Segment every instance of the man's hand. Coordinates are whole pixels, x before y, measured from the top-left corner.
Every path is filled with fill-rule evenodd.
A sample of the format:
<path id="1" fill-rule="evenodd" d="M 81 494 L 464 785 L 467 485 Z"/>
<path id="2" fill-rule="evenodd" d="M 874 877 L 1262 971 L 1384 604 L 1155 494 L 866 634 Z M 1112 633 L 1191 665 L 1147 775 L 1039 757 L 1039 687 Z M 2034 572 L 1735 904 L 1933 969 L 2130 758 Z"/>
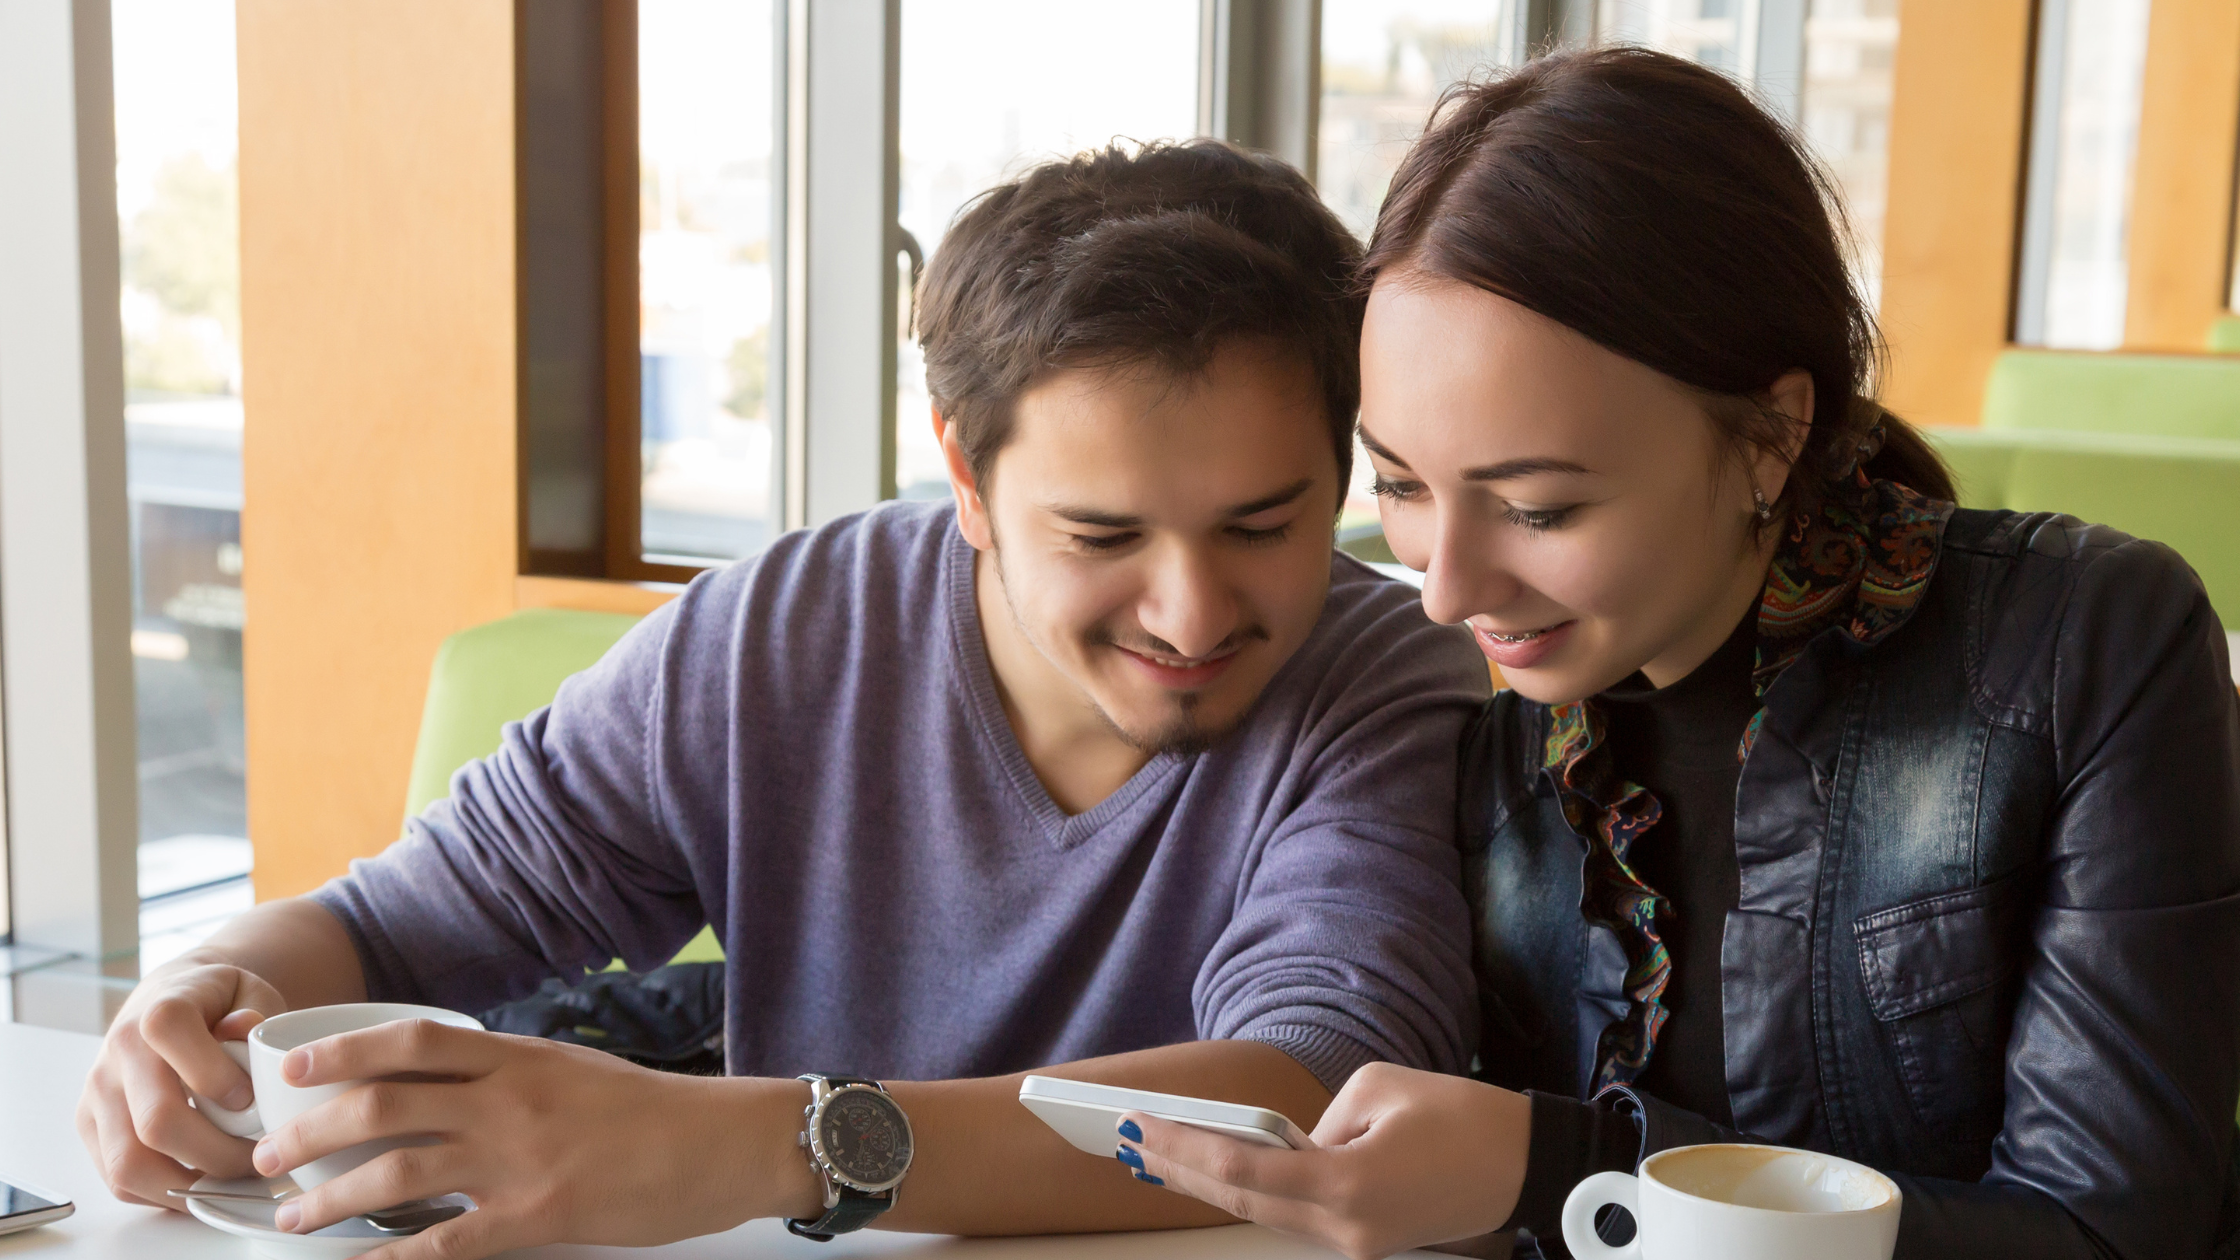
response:
<path id="1" fill-rule="evenodd" d="M 112 1024 L 82 1093 L 77 1114 L 77 1130 L 114 1195 L 124 1201 L 181 1209 L 165 1191 L 190 1186 L 201 1172 L 228 1178 L 249 1175 L 249 1142 L 226 1135 L 187 1103 L 190 1090 L 238 1111 L 253 1097 L 249 1078 L 220 1047 L 221 1041 L 242 1039 L 262 1019 L 289 1009 L 279 993 L 259 976 L 232 965 L 200 965 L 159 973 L 143 982 Z"/>
<path id="2" fill-rule="evenodd" d="M 558 1241 L 642 1247 L 725 1230 L 754 1217 L 821 1215 L 822 1190 L 797 1142 L 810 1089 L 801 1081 L 678 1076 L 645 1069 L 596 1050 L 414 1020 L 329 1037 L 292 1051 L 282 1060 L 283 1077 L 302 1087 L 411 1073 L 451 1078 L 432 1082 L 373 1081 L 296 1119 L 256 1144 L 255 1169 L 269 1176 L 373 1138 L 429 1134 L 439 1143 L 391 1151 L 292 1200 L 278 1211 L 280 1228 L 306 1233 L 366 1211 L 454 1192 L 473 1198 L 478 1209 L 377 1251 L 378 1260 L 470 1260 L 504 1250 Z"/>
<path id="3" fill-rule="evenodd" d="M 1132 1113 L 1121 1122 L 1119 1146 L 1139 1154 L 1144 1175 L 1241 1218 L 1333 1248 L 1356 1260 L 1372 1260 L 1414 1247 L 1476 1237 L 1495 1229 L 1510 1216 L 1521 1188 L 1529 1145 L 1530 1103 L 1526 1096 L 1483 1083 L 1379 1063 L 1359 1068 L 1335 1098 L 1311 1136 L 1319 1149 L 1301 1152 L 1275 1149 Z"/>

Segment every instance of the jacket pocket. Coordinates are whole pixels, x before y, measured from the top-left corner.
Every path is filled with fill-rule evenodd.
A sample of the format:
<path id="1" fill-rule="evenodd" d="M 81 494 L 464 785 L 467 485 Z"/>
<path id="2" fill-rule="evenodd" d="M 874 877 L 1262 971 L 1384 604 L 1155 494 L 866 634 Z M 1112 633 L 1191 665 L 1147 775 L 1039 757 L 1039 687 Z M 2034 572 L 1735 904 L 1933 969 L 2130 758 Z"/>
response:
<path id="1" fill-rule="evenodd" d="M 2003 1125 L 2005 1047 L 2012 1027 L 2028 908 L 2020 877 L 2011 876 L 1988 885 L 1924 899 L 1861 916 L 1855 922 L 1862 980 L 1871 1012 L 1884 1031 L 1918 1121 L 1936 1138 L 1969 1145 L 1988 1144 Z"/>

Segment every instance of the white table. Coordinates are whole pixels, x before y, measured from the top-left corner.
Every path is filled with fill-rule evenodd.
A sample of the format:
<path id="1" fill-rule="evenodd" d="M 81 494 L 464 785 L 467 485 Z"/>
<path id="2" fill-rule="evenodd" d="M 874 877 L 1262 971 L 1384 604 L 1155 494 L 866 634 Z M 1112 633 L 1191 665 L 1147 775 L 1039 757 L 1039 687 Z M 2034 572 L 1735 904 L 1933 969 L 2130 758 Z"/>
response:
<path id="1" fill-rule="evenodd" d="M 0 1258 L 39 1257 L 43 1260 L 248 1260 L 250 1245 L 173 1212 L 122 1204 L 109 1195 L 74 1129 L 74 1106 L 99 1044 L 92 1036 L 0 1022 L 0 1179 L 11 1174 L 66 1195 L 76 1202 L 76 1215 L 56 1225 L 0 1238 Z M 1310 1260 L 1329 1260 L 1333 1253 L 1289 1241 L 1255 1226 L 1149 1233 L 974 1240 L 869 1230 L 821 1244 L 791 1236 L 776 1221 L 760 1221 L 723 1234 L 650 1249 L 554 1245 L 509 1254 L 575 1260 L 758 1260 L 769 1256 L 829 1259 L 910 1254 L 949 1260 Z"/>

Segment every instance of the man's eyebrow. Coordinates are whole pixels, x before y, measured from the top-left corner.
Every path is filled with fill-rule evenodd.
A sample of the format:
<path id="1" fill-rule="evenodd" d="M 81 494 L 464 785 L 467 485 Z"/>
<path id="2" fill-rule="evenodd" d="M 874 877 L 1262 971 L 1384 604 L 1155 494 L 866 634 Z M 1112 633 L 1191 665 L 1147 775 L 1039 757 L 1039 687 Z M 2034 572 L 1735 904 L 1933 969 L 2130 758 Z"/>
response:
<path id="1" fill-rule="evenodd" d="M 1312 478 L 1303 478 L 1279 490 L 1255 500 L 1229 508 L 1224 515 L 1233 519 L 1248 517 L 1293 502 L 1313 487 Z"/>
<path id="2" fill-rule="evenodd" d="M 1144 524 L 1144 518 L 1140 516 L 1115 513 L 1092 508 L 1055 504 L 1042 504 L 1041 510 L 1073 523 L 1102 528 L 1121 529 L 1137 528 Z"/>
<path id="3" fill-rule="evenodd" d="M 1099 528 L 1118 529 L 1138 528 L 1145 524 L 1145 517 L 1112 512 L 1089 507 L 1058 504 L 1041 504 L 1039 509 L 1070 522 Z M 1304 478 L 1256 500 L 1226 508 L 1222 515 L 1228 519 L 1237 519 L 1251 516 L 1292 502 L 1310 490 L 1315 482 L 1310 478 Z"/>

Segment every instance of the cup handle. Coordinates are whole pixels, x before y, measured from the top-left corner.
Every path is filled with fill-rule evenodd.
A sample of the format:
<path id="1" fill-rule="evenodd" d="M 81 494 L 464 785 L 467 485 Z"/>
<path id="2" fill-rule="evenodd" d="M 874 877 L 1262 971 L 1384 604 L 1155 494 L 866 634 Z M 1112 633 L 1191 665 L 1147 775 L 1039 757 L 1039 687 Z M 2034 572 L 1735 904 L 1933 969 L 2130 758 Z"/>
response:
<path id="1" fill-rule="evenodd" d="M 224 1133 L 239 1138 L 258 1139 L 266 1135 L 253 1100 L 248 1107 L 238 1111 L 228 1109 L 202 1095 L 191 1095 L 190 1103 Z M 246 1074 L 250 1069 L 249 1046 L 244 1040 L 232 1040 L 221 1043 L 221 1047 Z"/>
<path id="2" fill-rule="evenodd" d="M 1638 1181 L 1632 1174 L 1604 1170 L 1579 1182 L 1568 1195 L 1561 1216 L 1562 1235 L 1566 1246 L 1577 1260 L 1641 1260 L 1642 1240 L 1638 1207 Z M 1635 1217 L 1635 1236 L 1622 1247 L 1613 1247 L 1602 1241 L 1595 1228 L 1595 1219 L 1602 1208 L 1611 1205 L 1623 1207 Z"/>

